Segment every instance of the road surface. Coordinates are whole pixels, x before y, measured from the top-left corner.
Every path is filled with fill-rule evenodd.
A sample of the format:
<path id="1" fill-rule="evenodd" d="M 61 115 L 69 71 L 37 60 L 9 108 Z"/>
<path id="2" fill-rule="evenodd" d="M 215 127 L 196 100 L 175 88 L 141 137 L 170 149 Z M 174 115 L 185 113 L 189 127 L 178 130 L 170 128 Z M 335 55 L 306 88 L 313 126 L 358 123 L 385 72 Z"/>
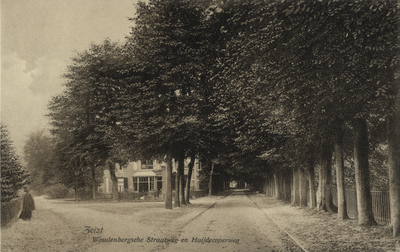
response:
<path id="1" fill-rule="evenodd" d="M 192 220 L 176 231 L 181 242 L 174 244 L 161 244 L 157 249 L 164 251 L 263 251 L 303 251 L 298 247 L 265 215 L 248 195 L 250 193 L 242 190 L 232 191 L 230 195 L 218 201 L 207 210 Z"/>

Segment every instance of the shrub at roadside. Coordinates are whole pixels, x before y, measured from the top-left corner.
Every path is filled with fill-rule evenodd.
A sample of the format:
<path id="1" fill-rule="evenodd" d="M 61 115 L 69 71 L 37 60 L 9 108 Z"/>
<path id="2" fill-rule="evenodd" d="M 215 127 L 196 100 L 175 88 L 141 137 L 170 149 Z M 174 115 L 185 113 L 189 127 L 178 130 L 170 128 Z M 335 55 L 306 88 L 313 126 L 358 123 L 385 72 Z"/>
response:
<path id="1" fill-rule="evenodd" d="M 71 197 L 70 189 L 64 185 L 62 184 L 57 184 L 50 186 L 45 189 L 45 194 L 51 198 L 54 199 Z"/>
<path id="2" fill-rule="evenodd" d="M 119 192 L 119 199 L 122 200 L 126 200 L 139 199 L 143 197 L 144 197 L 147 199 L 154 199 L 159 198 L 159 191 L 143 192 L 137 193 L 139 192 L 132 192 L 127 191 L 123 192 Z"/>
<path id="3" fill-rule="evenodd" d="M 1 202 L 7 202 L 13 199 L 18 197 L 18 190 L 24 186 L 30 183 L 30 177 L 29 172 L 23 170 L 21 165 L 17 154 L 9 135 L 8 129 L 3 125 L 0 124 L 0 131 L 1 145 L 0 149 L 1 163 L 1 175 L 0 179 L 1 189 Z"/>

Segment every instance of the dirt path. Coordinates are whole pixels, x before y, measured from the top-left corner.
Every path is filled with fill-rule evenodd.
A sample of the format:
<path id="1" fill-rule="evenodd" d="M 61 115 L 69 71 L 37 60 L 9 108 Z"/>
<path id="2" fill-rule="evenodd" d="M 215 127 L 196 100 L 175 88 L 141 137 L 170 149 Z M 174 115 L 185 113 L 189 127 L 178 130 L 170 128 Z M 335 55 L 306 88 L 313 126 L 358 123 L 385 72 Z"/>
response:
<path id="1" fill-rule="evenodd" d="M 230 251 L 302 251 L 299 247 L 294 244 L 269 218 L 267 218 L 263 211 L 258 208 L 251 199 L 247 196 L 245 191 L 236 191 L 227 197 L 218 201 L 212 207 L 184 225 L 184 226 L 176 230 L 177 237 L 180 242 L 173 244 L 161 244 L 156 248 L 163 251 Z M 187 239 L 186 243 L 181 241 Z"/>

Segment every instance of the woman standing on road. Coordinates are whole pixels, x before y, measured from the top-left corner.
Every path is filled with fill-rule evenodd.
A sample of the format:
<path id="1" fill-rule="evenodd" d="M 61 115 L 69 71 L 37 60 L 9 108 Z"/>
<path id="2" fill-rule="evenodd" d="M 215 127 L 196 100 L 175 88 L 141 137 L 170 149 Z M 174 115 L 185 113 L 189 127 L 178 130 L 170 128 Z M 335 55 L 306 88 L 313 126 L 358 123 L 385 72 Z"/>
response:
<path id="1" fill-rule="evenodd" d="M 29 221 L 32 215 L 32 211 L 36 209 L 35 208 L 34 201 L 27 187 L 25 187 L 24 190 L 26 193 L 23 200 L 23 206 L 22 211 L 19 218 L 26 220 L 27 218 Z"/>

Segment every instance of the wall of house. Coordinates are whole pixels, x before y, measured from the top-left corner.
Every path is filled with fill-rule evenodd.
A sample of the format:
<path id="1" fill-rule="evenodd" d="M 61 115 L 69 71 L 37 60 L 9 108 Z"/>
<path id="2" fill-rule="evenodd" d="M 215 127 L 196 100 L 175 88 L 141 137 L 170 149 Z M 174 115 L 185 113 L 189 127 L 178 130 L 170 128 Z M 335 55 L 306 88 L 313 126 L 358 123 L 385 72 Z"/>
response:
<path id="1" fill-rule="evenodd" d="M 124 191 L 127 190 L 132 192 L 134 187 L 133 182 L 133 177 L 141 172 L 152 171 L 158 175 L 163 177 L 163 188 L 165 188 L 165 170 L 166 164 L 153 161 L 153 169 L 142 169 L 142 161 L 134 161 L 136 162 L 131 162 L 124 166 L 117 163 L 115 166 L 116 171 L 116 175 L 118 179 L 118 186 L 123 188 L 119 188 L 120 191 Z M 106 193 L 112 193 L 112 182 L 110 172 L 104 169 L 103 182 L 98 188 L 99 192 Z M 196 160 L 193 170 L 192 177 L 191 186 L 195 191 L 199 190 L 199 171 L 202 165 Z M 188 165 L 191 159 L 187 159 L 185 162 L 185 175 L 189 174 L 188 173 Z M 177 171 L 178 163 L 173 160 L 173 173 Z M 124 178 L 127 178 L 127 188 L 124 188 Z"/>

